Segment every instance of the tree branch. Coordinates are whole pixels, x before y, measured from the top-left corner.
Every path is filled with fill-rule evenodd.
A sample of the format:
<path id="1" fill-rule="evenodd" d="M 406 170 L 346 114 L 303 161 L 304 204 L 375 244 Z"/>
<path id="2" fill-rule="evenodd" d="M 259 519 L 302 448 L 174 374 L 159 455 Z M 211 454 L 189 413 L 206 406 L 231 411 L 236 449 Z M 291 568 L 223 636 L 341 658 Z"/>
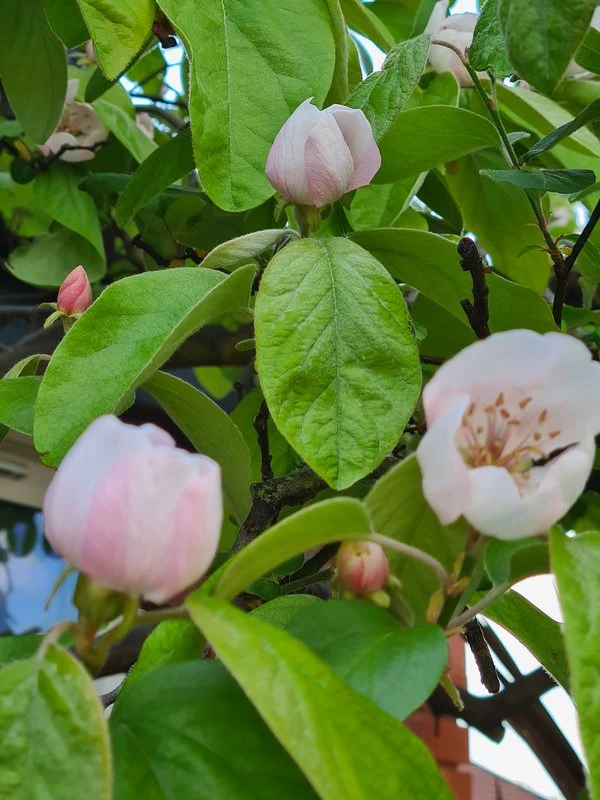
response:
<path id="1" fill-rule="evenodd" d="M 461 305 L 466 315 L 470 325 L 479 340 L 491 336 L 488 324 L 489 315 L 488 306 L 488 297 L 489 291 L 485 277 L 486 273 L 491 271 L 484 263 L 475 242 L 470 237 L 462 237 L 457 246 L 457 250 L 460 257 L 460 264 L 463 270 L 470 273 L 472 281 L 473 304 L 469 299 L 461 300 Z"/>

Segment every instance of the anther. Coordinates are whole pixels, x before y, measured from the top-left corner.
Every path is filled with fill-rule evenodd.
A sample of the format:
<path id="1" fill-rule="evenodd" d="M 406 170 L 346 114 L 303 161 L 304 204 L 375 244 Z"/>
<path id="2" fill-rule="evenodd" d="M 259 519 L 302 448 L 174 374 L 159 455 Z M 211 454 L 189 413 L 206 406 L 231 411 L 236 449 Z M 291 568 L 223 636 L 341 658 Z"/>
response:
<path id="1" fill-rule="evenodd" d="M 521 410 L 525 409 L 527 406 L 533 399 L 532 397 L 527 397 L 529 398 L 525 398 L 519 402 L 519 406 Z"/>

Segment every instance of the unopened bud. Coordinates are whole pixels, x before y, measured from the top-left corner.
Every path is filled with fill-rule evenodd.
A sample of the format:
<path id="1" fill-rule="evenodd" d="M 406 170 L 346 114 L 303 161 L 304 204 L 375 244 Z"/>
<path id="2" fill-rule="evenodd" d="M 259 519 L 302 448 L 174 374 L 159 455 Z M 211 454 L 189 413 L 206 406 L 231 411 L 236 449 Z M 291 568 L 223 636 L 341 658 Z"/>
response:
<path id="1" fill-rule="evenodd" d="M 79 265 L 67 275 L 60 287 L 57 298 L 57 310 L 69 316 L 80 315 L 92 304 L 92 292 L 90 282 L 83 266 Z"/>
<path id="2" fill-rule="evenodd" d="M 389 566 L 387 558 L 382 548 L 378 544 L 367 541 L 349 541 L 342 544 L 338 552 L 336 561 L 338 576 L 342 584 L 355 595 L 368 595 L 376 592 L 387 584 L 389 576 Z"/>

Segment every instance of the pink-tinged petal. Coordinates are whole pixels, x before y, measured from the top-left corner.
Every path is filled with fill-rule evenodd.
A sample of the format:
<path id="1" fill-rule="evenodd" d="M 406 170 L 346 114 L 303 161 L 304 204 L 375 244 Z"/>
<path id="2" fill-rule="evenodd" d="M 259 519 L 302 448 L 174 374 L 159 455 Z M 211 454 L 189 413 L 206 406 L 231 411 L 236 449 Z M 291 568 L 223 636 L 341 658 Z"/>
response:
<path id="1" fill-rule="evenodd" d="M 91 64 L 97 64 L 97 60 L 94 45 L 91 39 L 87 41 L 85 48 L 86 57 Z"/>
<path id="2" fill-rule="evenodd" d="M 348 190 L 354 170 L 354 164 L 350 150 L 335 119 L 329 114 L 322 113 L 313 125 L 306 143 L 304 156 L 306 188 L 311 205 L 319 208 L 334 202 Z"/>
<path id="3" fill-rule="evenodd" d="M 58 153 L 65 145 L 72 146 L 77 146 L 77 139 L 70 133 L 64 131 L 60 131 L 52 134 L 45 143 L 40 148 L 42 151 L 42 147 L 45 155 L 54 154 Z"/>
<path id="4" fill-rule="evenodd" d="M 446 17 L 449 4 L 449 0 L 438 0 L 434 7 L 430 16 L 424 32 L 435 37 L 436 34 L 442 29 Z"/>
<path id="5" fill-rule="evenodd" d="M 470 492 L 469 471 L 457 447 L 456 438 L 464 414 L 470 403 L 468 395 L 454 396 L 454 402 L 451 408 L 431 426 L 419 444 L 416 455 L 423 477 L 423 494 L 443 525 L 451 524 L 463 514 L 470 501 Z"/>
<path id="6" fill-rule="evenodd" d="M 363 111 L 358 109 L 353 109 L 338 104 L 328 107 L 324 111 L 333 115 L 341 130 L 352 157 L 355 166 L 346 192 L 369 184 L 381 166 L 381 157 L 379 149 L 373 135 L 372 128 Z"/>
<path id="7" fill-rule="evenodd" d="M 341 582 L 349 591 L 358 596 L 370 594 L 379 590 L 387 584 L 389 577 L 389 562 L 381 546 L 375 543 L 367 541 L 347 541 L 340 546 L 336 558 L 337 573 Z"/>
<path id="8" fill-rule="evenodd" d="M 544 533 L 568 511 L 584 489 L 593 464 L 593 447 L 588 442 L 586 446 L 567 451 L 545 467 L 531 469 L 529 481 L 533 484 L 539 482 L 539 486 L 527 487 L 521 493 L 515 481 L 505 469 L 492 466 L 470 470 L 471 499 L 463 515 L 481 533 L 505 540 L 516 539 Z"/>
<path id="9" fill-rule="evenodd" d="M 475 28 L 478 20 L 478 15 L 473 13 L 463 13 L 459 14 L 453 14 L 447 17 L 444 22 L 444 28 L 457 31 L 459 32 L 473 34 Z"/>
<path id="10" fill-rule="evenodd" d="M 150 140 L 154 140 L 154 127 L 152 119 L 148 113 L 144 112 L 137 112 L 136 115 L 136 125 L 145 136 Z"/>
<path id="11" fill-rule="evenodd" d="M 428 60 L 436 73 L 451 72 L 462 87 L 472 86 L 473 82 L 468 71 L 454 51 L 442 45 L 431 44 Z M 472 34 L 458 31 L 448 28 L 443 28 L 438 34 L 434 35 L 434 39 L 454 45 L 463 54 L 472 43 Z"/>
<path id="12" fill-rule="evenodd" d="M 312 98 L 308 98 L 295 110 L 280 130 L 275 139 L 268 156 L 265 171 L 270 182 L 286 201 L 309 205 L 310 199 L 306 189 L 304 154 L 306 141 L 312 127 L 321 113 L 311 102 Z"/>
<path id="13" fill-rule="evenodd" d="M 57 309 L 68 315 L 79 314 L 84 312 L 92 303 L 92 292 L 90 283 L 85 270 L 81 264 L 67 275 L 60 287 L 57 298 Z"/>
<path id="14" fill-rule="evenodd" d="M 81 102 L 72 102 L 67 106 L 69 128 L 77 134 L 89 134 L 96 131 L 101 127 L 104 127 L 100 121 L 94 109 L 90 104 Z"/>
<path id="15" fill-rule="evenodd" d="M 60 160 L 70 163 L 79 163 L 92 160 L 95 156 L 95 152 L 87 149 L 82 149 L 83 146 L 78 141 L 76 150 L 69 150 L 60 155 Z"/>

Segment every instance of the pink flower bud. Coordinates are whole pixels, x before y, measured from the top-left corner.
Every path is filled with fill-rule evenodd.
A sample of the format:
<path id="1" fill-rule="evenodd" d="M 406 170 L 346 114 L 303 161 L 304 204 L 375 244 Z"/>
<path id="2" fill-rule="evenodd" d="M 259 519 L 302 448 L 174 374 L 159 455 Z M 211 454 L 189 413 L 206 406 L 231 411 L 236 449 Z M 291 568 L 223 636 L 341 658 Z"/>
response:
<path id="1" fill-rule="evenodd" d="M 334 202 L 347 192 L 370 183 L 380 166 L 381 158 L 370 124 L 362 111 L 337 104 L 320 111 L 311 102 L 310 97 L 296 109 L 278 133 L 267 159 L 266 172 L 269 181 L 287 202 L 320 208 Z"/>
<path id="2" fill-rule="evenodd" d="M 389 564 L 383 549 L 378 544 L 366 541 L 349 541 L 342 544 L 338 551 L 336 561 L 338 576 L 346 588 L 355 595 L 364 595 L 373 593 L 384 587 L 389 578 Z"/>
<path id="3" fill-rule="evenodd" d="M 71 564 L 97 582 L 117 591 L 143 596 L 152 602 L 162 603 L 187 588 L 207 571 L 217 551 L 222 520 L 222 499 L 219 466 L 209 458 L 179 449 L 167 433 L 150 423 L 137 427 L 122 423 L 114 416 L 104 416 L 92 423 L 66 455 L 47 491 L 43 507 L 46 536 L 55 550 Z"/>
<path id="4" fill-rule="evenodd" d="M 79 265 L 67 275 L 60 287 L 57 298 L 57 309 L 70 316 L 83 313 L 92 303 L 92 292 L 90 282 L 83 266 Z"/>

